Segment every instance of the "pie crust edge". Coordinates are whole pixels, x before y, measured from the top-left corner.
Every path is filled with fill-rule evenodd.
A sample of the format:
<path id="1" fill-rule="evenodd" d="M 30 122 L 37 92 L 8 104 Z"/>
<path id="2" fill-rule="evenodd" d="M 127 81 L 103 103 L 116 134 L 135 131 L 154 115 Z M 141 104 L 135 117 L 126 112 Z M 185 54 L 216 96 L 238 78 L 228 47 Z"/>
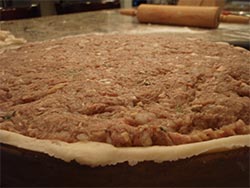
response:
<path id="1" fill-rule="evenodd" d="M 206 141 L 194 143 L 172 146 L 161 146 L 139 147 L 116 147 L 110 144 L 97 142 L 82 142 L 69 143 L 58 140 L 38 139 L 26 136 L 16 133 L 4 130 L 0 130 L 0 143 L 6 144 L 29 150 L 48 154 L 49 156 L 57 158 L 67 162 L 74 160 L 80 164 L 91 166 L 99 166 L 114 165 L 118 163 L 128 162 L 130 165 L 134 165 L 139 162 L 148 161 L 153 161 L 158 163 L 166 161 L 174 161 L 191 157 L 207 153 L 212 153 L 237 149 L 243 147 L 250 147 L 250 135 L 239 135 Z"/>

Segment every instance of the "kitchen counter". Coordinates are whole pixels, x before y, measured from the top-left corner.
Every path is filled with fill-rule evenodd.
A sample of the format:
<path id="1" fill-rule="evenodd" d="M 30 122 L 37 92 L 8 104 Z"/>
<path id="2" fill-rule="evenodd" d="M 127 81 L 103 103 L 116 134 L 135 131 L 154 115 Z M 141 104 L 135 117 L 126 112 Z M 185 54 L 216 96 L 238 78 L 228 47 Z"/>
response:
<path id="1" fill-rule="evenodd" d="M 36 18 L 20 20 L 6 21 L 0 22 L 0 29 L 10 31 L 17 37 L 22 37 L 31 42 L 36 41 L 40 41 L 73 35 L 93 33 L 161 33 L 165 33 L 168 35 L 178 35 L 188 37 L 193 37 L 200 38 L 212 41 L 235 42 L 243 42 L 248 43 L 250 38 L 250 25 L 221 23 L 218 29 L 208 29 L 184 27 L 161 25 L 143 24 L 139 24 L 136 18 L 119 14 L 118 10 L 103 10 L 99 11 L 87 12 L 63 15 Z"/>

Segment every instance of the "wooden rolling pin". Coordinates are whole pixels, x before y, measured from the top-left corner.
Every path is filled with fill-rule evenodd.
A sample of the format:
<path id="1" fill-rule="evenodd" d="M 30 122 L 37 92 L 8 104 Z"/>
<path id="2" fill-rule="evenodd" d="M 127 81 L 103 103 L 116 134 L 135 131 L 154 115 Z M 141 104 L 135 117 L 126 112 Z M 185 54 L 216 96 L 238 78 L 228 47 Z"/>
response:
<path id="1" fill-rule="evenodd" d="M 178 0 L 178 5 L 183 6 L 183 5 L 186 6 L 216 6 L 222 8 L 223 8 L 225 4 L 225 0 Z"/>
<path id="2" fill-rule="evenodd" d="M 250 22 L 250 17 L 237 15 L 222 15 L 221 14 L 220 19 L 221 22 L 234 23 L 249 24 Z"/>
<path id="3" fill-rule="evenodd" d="M 144 23 L 167 24 L 171 25 L 190 26 L 210 28 L 217 28 L 219 24 L 220 12 L 219 7 L 211 7 L 189 6 L 182 6 L 160 5 L 154 5 L 142 4 L 136 9 L 125 9 L 120 11 L 121 14 L 136 16 L 139 22 Z"/>

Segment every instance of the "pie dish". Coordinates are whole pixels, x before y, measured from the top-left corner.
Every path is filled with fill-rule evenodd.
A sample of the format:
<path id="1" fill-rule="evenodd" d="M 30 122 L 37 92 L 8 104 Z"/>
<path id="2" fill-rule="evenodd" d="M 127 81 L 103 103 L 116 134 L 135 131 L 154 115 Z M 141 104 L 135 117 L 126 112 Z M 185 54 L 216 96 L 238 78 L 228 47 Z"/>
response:
<path id="1" fill-rule="evenodd" d="M 1 70 L 0 75 L 0 141 L 4 147 L 21 148 L 20 150 L 42 153 L 61 160 L 67 163 L 74 161 L 83 166 L 88 166 L 95 169 L 110 168 L 124 164 L 135 169 L 143 163 L 162 164 L 187 160 L 206 155 L 219 156 L 226 152 L 233 153 L 231 160 L 235 158 L 237 150 L 245 160 L 250 143 L 250 118 L 249 114 L 250 104 L 250 71 L 249 67 L 250 52 L 241 48 L 234 47 L 224 43 L 215 43 L 193 38 L 170 37 L 157 34 L 139 34 L 135 35 L 115 34 L 104 35 L 93 34 L 33 43 L 28 43 L 15 50 L 7 50 L 1 54 L 0 61 Z"/>

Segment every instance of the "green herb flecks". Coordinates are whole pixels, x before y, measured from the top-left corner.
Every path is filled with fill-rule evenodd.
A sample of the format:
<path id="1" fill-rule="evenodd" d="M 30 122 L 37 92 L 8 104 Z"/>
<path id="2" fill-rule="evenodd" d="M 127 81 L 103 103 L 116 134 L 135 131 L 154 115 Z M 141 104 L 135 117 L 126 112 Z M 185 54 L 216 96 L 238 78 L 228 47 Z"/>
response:
<path id="1" fill-rule="evenodd" d="M 177 105 L 176 108 L 176 112 L 179 113 L 183 113 L 183 110 L 181 106 L 179 105 Z"/>
<path id="2" fill-rule="evenodd" d="M 165 127 L 161 126 L 160 125 L 160 130 L 164 132 L 168 131 L 167 130 Z"/>
<path id="3" fill-rule="evenodd" d="M 4 120 L 11 120 L 11 118 L 15 116 L 16 112 L 17 111 L 13 111 L 13 112 L 5 114 L 6 115 L 4 115 L 0 117 Z"/>
<path id="4" fill-rule="evenodd" d="M 143 79 L 145 80 L 141 80 L 137 82 L 137 83 L 141 85 L 148 86 L 152 84 L 150 80 L 148 79 Z"/>

